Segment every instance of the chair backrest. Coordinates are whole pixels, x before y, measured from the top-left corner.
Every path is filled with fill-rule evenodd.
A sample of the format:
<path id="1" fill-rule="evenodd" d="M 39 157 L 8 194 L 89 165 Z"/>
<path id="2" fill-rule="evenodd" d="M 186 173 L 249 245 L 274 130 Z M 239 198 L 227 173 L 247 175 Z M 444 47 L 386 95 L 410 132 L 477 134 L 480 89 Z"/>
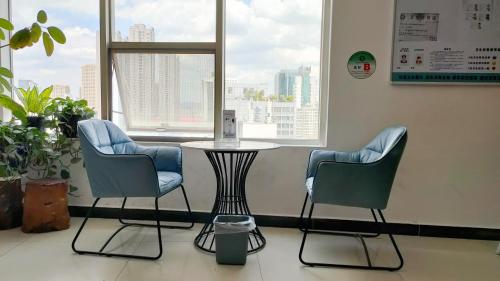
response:
<path id="1" fill-rule="evenodd" d="M 399 163 L 404 151 L 407 140 L 407 130 L 403 127 L 392 127 L 384 130 L 366 146 L 358 152 L 359 157 L 359 161 L 347 163 L 339 163 L 337 162 L 320 164 L 313 185 L 312 200 L 316 203 L 334 204 L 338 205 L 376 209 L 385 209 L 387 205 L 394 180 Z"/>
<path id="2" fill-rule="evenodd" d="M 393 127 L 387 128 L 382 131 L 368 144 L 364 148 L 360 150 L 359 155 L 359 163 L 369 163 L 378 161 L 387 155 L 400 141 L 406 134 L 407 130 L 405 127 L 399 126 L 397 127 Z"/>
<path id="3" fill-rule="evenodd" d="M 91 119 L 78 122 L 78 128 L 83 134 L 79 137 L 86 139 L 88 143 L 101 153 L 108 154 L 133 154 L 135 151 L 137 146 L 134 141 L 129 138 L 120 128 L 110 121 L 104 120 Z"/>
<path id="4" fill-rule="evenodd" d="M 135 154 L 137 146 L 131 139 L 114 124 L 110 121 L 98 120 L 87 120 L 78 122 L 78 133 L 86 170 L 93 196 L 99 198 L 145 197 L 153 197 L 159 195 L 159 188 L 157 172 L 151 157 L 141 154 Z"/>

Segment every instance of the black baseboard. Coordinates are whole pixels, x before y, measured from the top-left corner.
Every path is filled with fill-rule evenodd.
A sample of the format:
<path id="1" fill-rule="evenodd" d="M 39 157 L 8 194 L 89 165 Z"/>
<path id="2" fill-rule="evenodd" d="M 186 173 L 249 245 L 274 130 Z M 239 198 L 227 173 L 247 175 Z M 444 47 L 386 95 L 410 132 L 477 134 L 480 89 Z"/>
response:
<path id="1" fill-rule="evenodd" d="M 470 239 L 487 240 L 500 240 L 500 229 L 447 226 L 425 225 L 398 223 L 388 223 L 388 228 L 393 234 L 418 236 Z M 313 219 L 313 228 L 317 229 L 328 230 L 358 232 L 376 232 L 379 226 L 374 222 L 351 220 L 329 219 Z M 264 215 L 255 215 L 255 220 L 259 226 L 290 228 L 297 228 L 299 218 L 295 217 Z M 154 220 L 154 211 L 143 209 L 126 209 L 124 212 L 124 218 L 134 220 Z M 166 221 L 181 222 L 188 222 L 187 212 L 179 211 L 160 210 L 160 215 L 161 219 Z M 117 219 L 119 216 L 120 208 L 115 208 L 96 207 L 93 212 L 92 217 L 99 218 L 112 218 Z M 70 216 L 77 217 L 85 217 L 90 207 L 69 206 Z M 209 218 L 209 212 L 192 212 L 196 223 L 201 223 L 206 222 Z"/>

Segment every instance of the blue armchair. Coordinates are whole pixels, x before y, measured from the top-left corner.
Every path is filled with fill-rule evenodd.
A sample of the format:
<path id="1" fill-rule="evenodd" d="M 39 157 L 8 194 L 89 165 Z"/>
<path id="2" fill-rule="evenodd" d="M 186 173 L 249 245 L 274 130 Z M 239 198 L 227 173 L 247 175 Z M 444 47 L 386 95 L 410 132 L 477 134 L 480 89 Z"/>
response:
<path id="1" fill-rule="evenodd" d="M 147 147 L 138 145 L 133 141 L 114 124 L 110 121 L 96 120 L 86 120 L 78 122 L 78 133 L 92 194 L 96 199 L 87 214 L 72 243 L 72 249 L 79 254 L 92 254 L 104 256 L 113 256 L 154 260 L 160 258 L 163 252 L 161 240 L 161 228 L 177 228 L 188 229 L 193 227 L 194 223 L 190 207 L 182 181 L 182 158 L 181 149 L 176 147 Z M 119 219 L 122 225 L 105 243 L 98 251 L 84 251 L 76 249 L 75 245 L 78 238 L 93 210 L 101 198 L 123 198 Z M 115 254 L 104 252 L 105 248 L 120 231 L 129 226 L 157 227 L 159 253 L 155 256 L 143 256 L 123 254 Z M 188 226 L 161 225 L 158 206 L 158 199 L 177 188 L 180 187 L 188 210 L 188 214 L 191 222 Z M 123 218 L 123 214 L 128 197 L 146 197 L 155 198 L 155 210 L 156 224 L 128 223 Z"/>
<path id="2" fill-rule="evenodd" d="M 305 185 L 306 189 L 306 195 L 300 216 L 300 228 L 304 232 L 299 254 L 299 259 L 303 264 L 311 266 L 329 266 L 334 267 L 393 271 L 402 268 L 404 261 L 391 232 L 387 229 L 382 210 L 386 208 L 397 169 L 407 141 L 407 130 L 403 127 L 395 127 L 385 129 L 361 150 L 353 152 L 343 152 L 319 150 L 315 150 L 310 153 Z M 357 265 L 335 264 L 308 262 L 303 259 L 303 252 L 308 233 L 348 236 L 360 238 L 364 248 L 368 266 Z M 376 224 L 377 233 L 371 234 L 363 234 L 343 232 L 322 231 L 313 229 L 312 215 L 315 204 L 329 204 L 370 209 Z M 388 234 L 398 256 L 399 260 L 399 265 L 395 267 L 384 267 L 372 265 L 367 247 L 363 238 L 370 237 L 376 237 L 380 235 L 381 229 Z M 307 221 L 304 223 L 304 212 L 309 198 L 311 204 Z M 376 209 L 383 223 L 379 223 L 375 213 Z"/>

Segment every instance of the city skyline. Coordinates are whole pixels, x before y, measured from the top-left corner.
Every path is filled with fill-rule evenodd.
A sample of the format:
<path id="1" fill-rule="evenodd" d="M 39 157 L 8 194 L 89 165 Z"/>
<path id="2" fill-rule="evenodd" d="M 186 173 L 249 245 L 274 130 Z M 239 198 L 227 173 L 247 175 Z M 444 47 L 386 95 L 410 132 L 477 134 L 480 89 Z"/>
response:
<path id="1" fill-rule="evenodd" d="M 227 9 L 241 12 L 242 18 L 238 19 L 229 12 L 227 21 L 225 102 L 227 109 L 238 108 L 238 117 L 241 123 L 240 130 L 249 131 L 252 124 L 264 124 L 270 126 L 260 128 L 267 132 L 274 131 L 272 137 L 293 137 L 297 134 L 306 136 L 300 124 L 310 123 L 313 129 L 319 122 L 319 37 L 320 23 L 311 17 L 322 6 L 305 7 L 298 1 L 291 1 L 284 4 L 277 1 L 264 2 L 259 0 L 245 1 L 230 0 Z M 113 98 L 113 113 L 123 112 L 128 115 L 128 123 L 134 123 L 149 122 L 148 129 L 167 132 L 170 125 L 188 131 L 196 128 L 195 123 L 212 131 L 214 94 L 213 80 L 214 62 L 211 56 L 153 55 L 131 55 L 117 54 L 115 58 L 116 78 L 113 93 L 119 93 L 118 98 Z M 70 87 L 70 96 L 89 100 L 89 105 L 100 111 L 99 66 L 97 33 L 98 19 L 90 17 L 91 11 L 85 11 L 85 16 L 96 20 L 90 25 L 85 22 L 72 23 L 71 13 L 76 11 L 63 14 L 48 12 L 54 20 L 60 20 L 63 31 L 67 34 L 69 44 L 57 49 L 54 58 L 44 59 L 39 72 L 24 71 L 31 63 L 24 67 L 25 57 L 41 61 L 33 50 L 23 50 L 15 54 L 15 74 L 23 73 L 22 78 L 31 78 L 43 87 L 47 83 Z M 117 30 L 114 40 L 147 41 L 151 42 L 165 40 L 166 25 L 159 21 L 154 25 L 147 25 L 154 17 L 147 17 L 142 24 L 133 24 L 142 16 L 134 12 L 128 17 L 124 17 L 125 3 L 140 10 L 143 1 L 117 1 L 115 23 Z M 273 27 L 293 25 L 301 35 L 283 34 L 284 29 L 268 34 L 274 36 L 277 45 L 263 49 L 258 45 L 266 42 L 248 38 L 251 25 L 264 21 L 275 20 Z M 74 55 L 76 50 L 83 55 L 78 60 L 68 59 L 62 71 L 57 56 Z M 274 91 L 281 86 L 276 81 L 277 76 L 287 72 L 286 92 Z M 263 4 L 273 6 L 279 14 L 264 13 Z M 143 30 L 140 35 L 130 31 L 133 26 Z M 241 19 L 248 19 L 248 26 L 243 27 L 239 25 Z M 174 21 L 169 21 L 170 29 L 177 28 Z M 25 5 L 28 1 L 22 0 L 15 5 Z M 299 22 L 290 21 L 292 14 Z M 263 34 L 269 31 L 256 27 Z M 53 64 L 52 70 L 44 68 Z M 67 83 L 60 83 L 70 76 Z M 244 47 L 243 42 L 252 43 Z M 299 10 L 293 8 L 301 6 Z"/>

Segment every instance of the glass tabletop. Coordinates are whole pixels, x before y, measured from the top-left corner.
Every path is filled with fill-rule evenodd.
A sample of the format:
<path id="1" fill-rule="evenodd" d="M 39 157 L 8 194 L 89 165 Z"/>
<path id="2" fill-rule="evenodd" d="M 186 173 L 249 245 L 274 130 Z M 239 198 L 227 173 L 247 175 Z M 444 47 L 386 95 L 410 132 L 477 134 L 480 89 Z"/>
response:
<path id="1" fill-rule="evenodd" d="M 196 141 L 192 142 L 181 143 L 181 147 L 197 149 L 208 151 L 252 151 L 269 150 L 276 149 L 280 147 L 280 145 L 273 143 L 268 142 L 246 141 Z"/>

